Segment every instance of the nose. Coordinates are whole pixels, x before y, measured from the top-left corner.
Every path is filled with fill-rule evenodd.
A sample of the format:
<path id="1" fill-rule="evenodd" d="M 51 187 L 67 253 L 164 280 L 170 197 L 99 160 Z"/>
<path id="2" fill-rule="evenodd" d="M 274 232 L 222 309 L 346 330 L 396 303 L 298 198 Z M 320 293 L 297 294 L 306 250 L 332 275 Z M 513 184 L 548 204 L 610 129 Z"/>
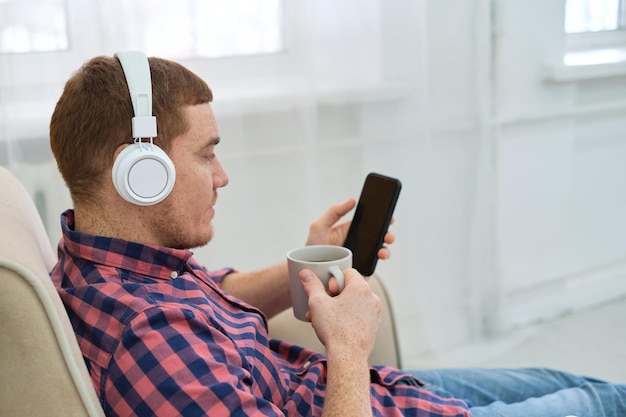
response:
<path id="1" fill-rule="evenodd" d="M 219 188 L 224 187 L 229 184 L 229 178 L 220 160 L 219 159 L 215 161 L 216 165 L 213 175 L 214 176 L 213 181 L 215 188 Z"/>

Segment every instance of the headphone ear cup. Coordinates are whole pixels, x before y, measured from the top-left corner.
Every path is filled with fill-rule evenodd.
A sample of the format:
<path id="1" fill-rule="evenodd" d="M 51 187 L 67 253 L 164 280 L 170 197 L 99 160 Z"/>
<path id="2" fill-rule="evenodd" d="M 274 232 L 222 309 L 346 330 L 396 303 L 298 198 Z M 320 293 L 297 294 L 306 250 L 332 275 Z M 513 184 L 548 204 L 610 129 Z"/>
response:
<path id="1" fill-rule="evenodd" d="M 112 171 L 112 178 L 114 186 L 122 198 L 131 203 L 142 206 L 154 205 L 162 201 L 170 194 L 175 182 L 175 168 L 169 156 L 158 146 L 152 144 L 139 142 L 130 145 L 123 149 L 115 160 Z"/>

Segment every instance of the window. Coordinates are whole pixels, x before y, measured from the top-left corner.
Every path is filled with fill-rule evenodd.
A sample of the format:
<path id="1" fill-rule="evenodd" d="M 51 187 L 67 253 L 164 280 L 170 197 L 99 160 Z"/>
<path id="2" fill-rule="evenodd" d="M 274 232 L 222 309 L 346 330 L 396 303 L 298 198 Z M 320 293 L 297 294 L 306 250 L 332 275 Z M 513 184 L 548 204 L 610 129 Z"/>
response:
<path id="1" fill-rule="evenodd" d="M 564 56 L 564 65 L 569 66 L 584 66 L 622 63 L 626 62 L 626 5 L 624 0 L 566 0 L 565 16 L 566 52 Z"/>
<path id="2" fill-rule="evenodd" d="M 623 28 L 624 23 L 622 13 L 622 5 L 620 0 L 566 0 L 566 10 L 565 29 L 566 33 L 581 33 L 590 32 L 613 31 Z"/>
<path id="3" fill-rule="evenodd" d="M 115 48 L 125 44 L 144 50 L 147 54 L 168 57 L 174 59 L 200 57 L 221 57 L 275 53 L 284 49 L 283 0 L 110 0 L 86 3 L 74 0 L 0 0 L 0 53 L 22 53 L 63 51 L 69 48 L 68 22 L 67 15 L 68 11 L 75 19 L 69 23 L 73 33 L 88 33 L 84 25 L 100 26 L 110 39 L 90 38 L 93 45 L 113 43 Z M 86 39 L 74 39 L 73 45 L 87 49 L 92 47 L 84 44 Z M 83 18 L 92 15 L 99 16 L 96 20 Z"/>
<path id="4" fill-rule="evenodd" d="M 0 0 L 0 53 L 22 53 L 39 52 L 62 51 L 68 48 L 68 41 L 66 7 L 64 0 Z"/>
<path id="5" fill-rule="evenodd" d="M 133 1 L 133 13 L 141 17 L 143 29 L 140 42 L 148 55 L 166 56 L 172 58 L 207 57 L 221 57 L 275 53 L 282 50 L 284 45 L 283 37 L 282 4 L 281 0 L 150 0 Z"/>

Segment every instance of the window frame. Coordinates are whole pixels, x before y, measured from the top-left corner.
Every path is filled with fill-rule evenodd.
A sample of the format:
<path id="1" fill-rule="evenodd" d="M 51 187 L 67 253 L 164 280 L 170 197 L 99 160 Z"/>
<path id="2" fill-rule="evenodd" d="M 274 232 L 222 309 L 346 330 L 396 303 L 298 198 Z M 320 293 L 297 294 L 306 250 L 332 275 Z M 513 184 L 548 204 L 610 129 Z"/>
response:
<path id="1" fill-rule="evenodd" d="M 552 82 L 567 83 L 615 77 L 622 77 L 626 75 L 626 0 L 620 0 L 620 26 L 617 30 L 576 33 L 566 33 L 565 28 L 566 8 L 562 7 L 563 17 L 561 23 L 563 42 L 563 48 L 557 62 L 549 63 L 546 69 L 545 77 Z"/>
<path id="2" fill-rule="evenodd" d="M 568 53 L 611 48 L 617 48 L 626 46 L 626 1 L 620 0 L 619 2 L 620 14 L 619 25 L 618 29 L 605 31 L 592 31 L 573 33 L 567 33 L 564 29 L 565 37 L 565 48 L 566 54 Z"/>

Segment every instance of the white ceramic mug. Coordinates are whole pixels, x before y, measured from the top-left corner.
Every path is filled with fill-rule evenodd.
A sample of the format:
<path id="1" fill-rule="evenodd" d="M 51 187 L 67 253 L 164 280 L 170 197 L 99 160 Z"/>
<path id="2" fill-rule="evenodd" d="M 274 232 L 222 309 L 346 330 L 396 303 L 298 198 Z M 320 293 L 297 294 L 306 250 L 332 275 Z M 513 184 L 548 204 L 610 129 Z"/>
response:
<path id="1" fill-rule="evenodd" d="M 319 278 L 328 291 L 328 283 L 331 277 L 335 277 L 339 285 L 341 291 L 344 287 L 344 281 L 343 270 L 352 267 L 352 252 L 347 248 L 341 246 L 325 245 L 313 245 L 294 249 L 287 253 L 287 258 L 290 281 L 290 289 L 294 315 L 297 318 L 304 321 L 308 307 L 308 297 L 299 278 L 300 271 L 304 269 L 308 269 L 314 272 Z"/>

